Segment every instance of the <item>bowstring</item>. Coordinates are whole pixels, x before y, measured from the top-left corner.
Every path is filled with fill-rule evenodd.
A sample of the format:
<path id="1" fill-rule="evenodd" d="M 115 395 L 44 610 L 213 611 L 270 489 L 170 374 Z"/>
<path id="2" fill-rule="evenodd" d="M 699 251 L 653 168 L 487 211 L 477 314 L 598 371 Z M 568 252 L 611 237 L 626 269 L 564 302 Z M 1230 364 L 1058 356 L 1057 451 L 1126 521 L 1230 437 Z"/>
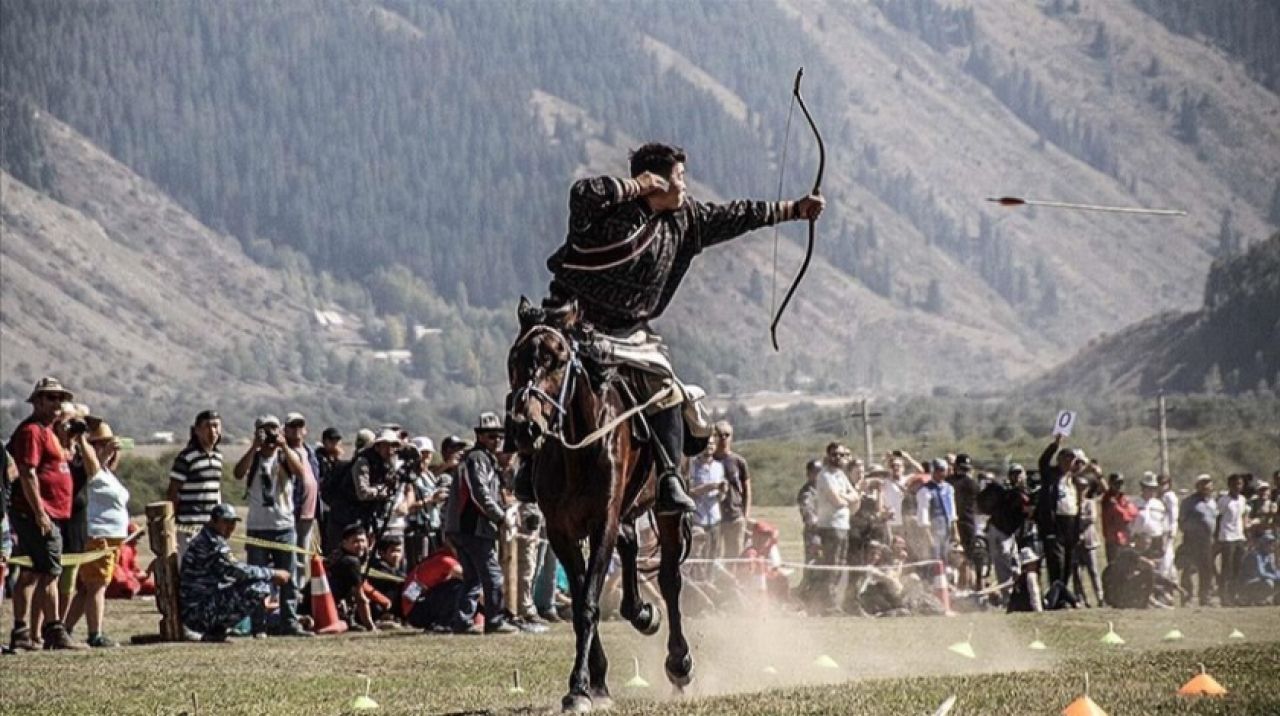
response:
<path id="1" fill-rule="evenodd" d="M 775 203 L 780 203 L 783 189 L 789 144 L 789 133 L 795 106 L 795 97 L 793 93 L 790 101 L 785 126 L 776 198 Z M 771 299 L 769 315 L 770 321 L 776 312 L 777 298 L 777 273 L 779 250 L 779 233 L 781 222 L 777 221 L 774 226 L 771 289 Z"/>

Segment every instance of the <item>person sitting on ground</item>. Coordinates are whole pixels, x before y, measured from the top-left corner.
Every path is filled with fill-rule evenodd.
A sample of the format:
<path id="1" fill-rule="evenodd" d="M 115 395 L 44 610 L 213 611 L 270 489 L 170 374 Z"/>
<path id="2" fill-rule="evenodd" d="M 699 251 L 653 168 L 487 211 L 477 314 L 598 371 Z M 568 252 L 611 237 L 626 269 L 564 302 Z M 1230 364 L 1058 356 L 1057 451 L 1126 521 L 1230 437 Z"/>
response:
<path id="1" fill-rule="evenodd" d="M 407 623 L 414 628 L 440 633 L 451 632 L 457 603 L 465 591 L 461 565 L 450 549 L 444 548 L 436 551 L 417 564 L 407 576 L 399 598 L 400 609 Z"/>
<path id="2" fill-rule="evenodd" d="M 1018 612 L 1039 612 L 1043 610 L 1043 601 L 1040 594 L 1039 583 L 1039 574 L 1041 562 L 1041 557 L 1028 547 L 1023 547 L 1019 554 L 1019 572 L 1014 581 L 1008 600 L 1006 608 L 1007 613 Z"/>
<path id="3" fill-rule="evenodd" d="M 1280 604 L 1280 571 L 1276 564 L 1276 537 L 1270 530 L 1262 532 L 1253 539 L 1244 559 L 1240 574 L 1241 578 L 1239 596 L 1239 603 L 1243 606 L 1258 606 Z"/>
<path id="4" fill-rule="evenodd" d="M 375 600 L 371 605 L 372 615 L 380 627 L 392 626 L 405 615 L 399 610 L 400 594 L 405 576 L 404 547 L 403 539 L 398 535 L 385 535 L 377 543 L 374 554 L 371 559 L 369 585 L 387 601 Z M 390 575 L 399 579 L 393 579 L 381 575 Z M 383 608 L 382 604 L 389 605 Z"/>
<path id="5" fill-rule="evenodd" d="M 1172 605 L 1171 596 L 1179 587 L 1158 573 L 1158 562 L 1147 556 L 1150 552 L 1150 539 L 1145 533 L 1134 536 L 1133 545 L 1117 548 L 1102 575 L 1106 605 L 1120 609 L 1146 609 L 1153 605 L 1166 608 Z"/>
<path id="6" fill-rule="evenodd" d="M 867 614 L 874 616 L 907 616 L 911 613 L 906 607 L 903 597 L 904 588 L 901 579 L 901 569 L 889 562 L 889 547 L 878 541 L 874 540 L 867 544 L 866 578 L 862 585 L 859 601 Z"/>
<path id="7" fill-rule="evenodd" d="M 293 576 L 285 570 L 249 565 L 234 559 L 228 540 L 234 532 L 240 518 L 232 505 L 223 503 L 214 507 L 206 524 L 189 543 L 181 565 L 180 607 L 182 620 L 186 627 L 202 634 L 202 641 L 217 642 L 226 641 L 229 630 L 248 616 L 254 636 L 265 636 L 266 622 L 265 600 L 271 593 L 271 585 L 285 585 Z"/>
<path id="8" fill-rule="evenodd" d="M 373 618 L 369 595 L 363 587 L 365 561 L 368 557 L 368 537 L 363 526 L 357 522 L 343 528 L 338 548 L 327 557 L 325 564 L 331 591 L 341 618 L 347 621 L 352 631 L 375 631 L 377 627 Z"/>

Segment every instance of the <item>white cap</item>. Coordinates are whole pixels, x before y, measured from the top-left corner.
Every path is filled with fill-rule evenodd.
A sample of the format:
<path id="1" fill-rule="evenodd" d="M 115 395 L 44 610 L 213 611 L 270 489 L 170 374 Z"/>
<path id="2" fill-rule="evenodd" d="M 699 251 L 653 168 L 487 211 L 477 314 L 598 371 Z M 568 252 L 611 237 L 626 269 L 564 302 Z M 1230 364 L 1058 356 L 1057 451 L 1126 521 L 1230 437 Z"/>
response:
<path id="1" fill-rule="evenodd" d="M 429 452 L 434 453 L 435 449 L 433 441 L 429 437 L 421 436 L 411 438 L 410 442 L 419 452 L 424 453 Z"/>

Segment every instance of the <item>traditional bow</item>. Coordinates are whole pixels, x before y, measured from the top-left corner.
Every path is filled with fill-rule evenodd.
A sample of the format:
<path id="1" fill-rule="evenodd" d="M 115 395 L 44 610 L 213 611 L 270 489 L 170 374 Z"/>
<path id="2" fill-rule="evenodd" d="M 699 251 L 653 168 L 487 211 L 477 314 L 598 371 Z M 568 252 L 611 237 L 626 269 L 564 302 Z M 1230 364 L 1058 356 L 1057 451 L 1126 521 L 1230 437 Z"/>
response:
<path id="1" fill-rule="evenodd" d="M 778 352 L 777 328 L 784 312 L 809 267 L 815 245 L 815 229 L 816 219 L 810 218 L 808 228 L 808 241 L 806 254 L 799 270 L 771 322 L 770 331 L 773 348 Z M 814 134 L 819 149 L 819 163 L 817 173 L 811 194 L 819 196 L 825 164 L 825 147 L 819 131 L 801 95 L 800 86 L 804 71 L 802 66 L 796 74 L 793 90 L 793 98 L 799 105 Z"/>

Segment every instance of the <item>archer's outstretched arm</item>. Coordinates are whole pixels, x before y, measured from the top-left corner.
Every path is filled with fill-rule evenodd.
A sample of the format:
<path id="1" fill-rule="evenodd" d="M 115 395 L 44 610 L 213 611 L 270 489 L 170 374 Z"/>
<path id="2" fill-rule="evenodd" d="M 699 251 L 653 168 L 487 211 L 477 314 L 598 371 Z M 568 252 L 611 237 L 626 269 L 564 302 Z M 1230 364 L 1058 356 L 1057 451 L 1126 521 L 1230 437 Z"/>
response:
<path id="1" fill-rule="evenodd" d="M 694 220 L 698 222 L 702 249 L 730 240 L 755 229 L 787 221 L 817 219 L 825 206 L 825 201 L 820 195 L 810 195 L 798 200 L 773 202 L 742 200 L 721 204 L 692 202 L 691 210 Z"/>

